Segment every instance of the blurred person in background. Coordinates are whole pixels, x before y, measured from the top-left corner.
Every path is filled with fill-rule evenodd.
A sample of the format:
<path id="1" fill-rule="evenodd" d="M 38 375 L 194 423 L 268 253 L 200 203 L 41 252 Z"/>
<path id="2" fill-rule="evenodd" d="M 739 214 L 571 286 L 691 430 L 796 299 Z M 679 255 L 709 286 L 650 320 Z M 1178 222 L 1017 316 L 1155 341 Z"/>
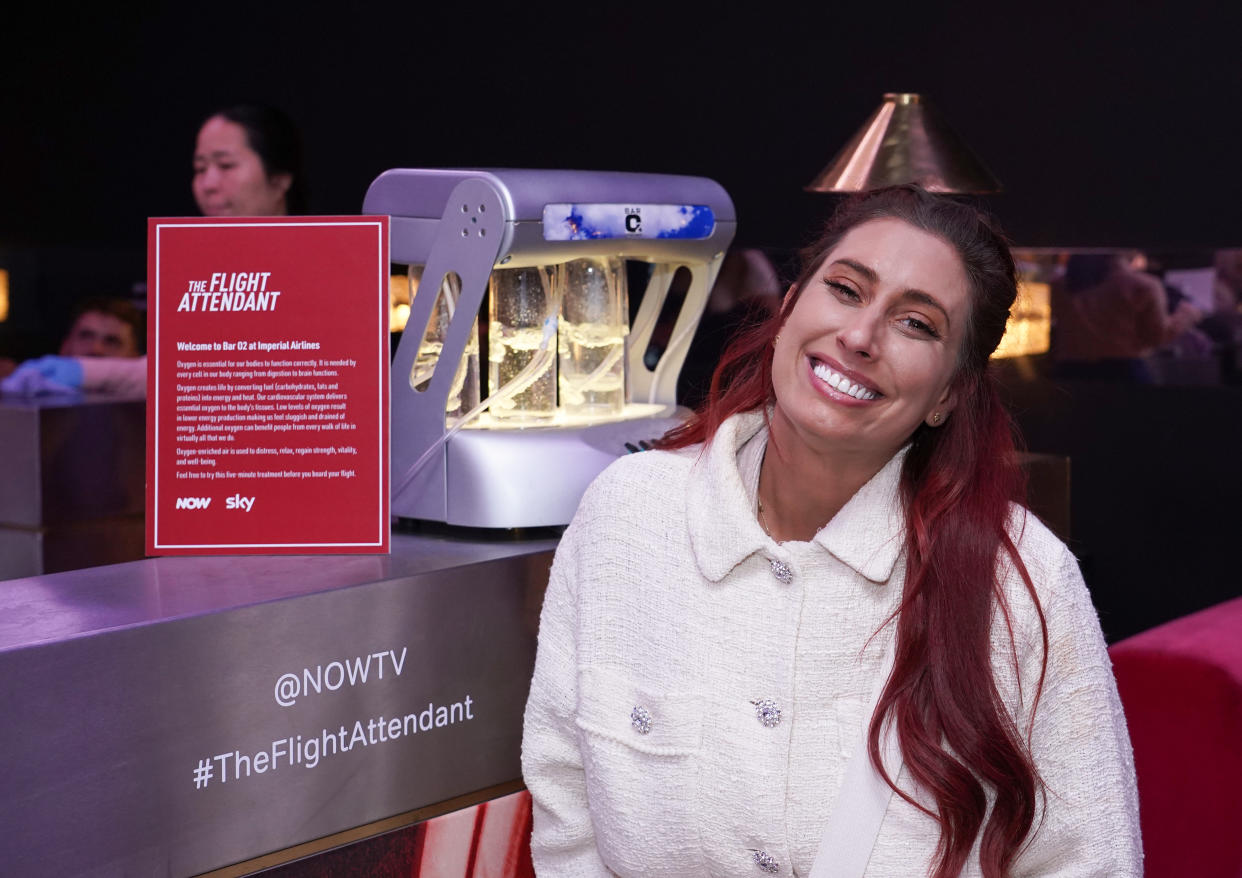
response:
<path id="1" fill-rule="evenodd" d="M 255 104 L 242 104 L 221 110 L 208 117 L 199 129 L 193 159 L 192 190 L 199 209 L 205 216 L 278 216 L 302 213 L 306 210 L 301 139 L 297 128 L 286 114 L 272 107 Z"/>
<path id="2" fill-rule="evenodd" d="M 139 357 L 145 351 L 145 314 L 130 301 L 111 298 L 94 298 L 81 303 L 75 310 L 75 317 L 59 348 L 59 355 L 67 357 Z"/>
<path id="3" fill-rule="evenodd" d="M 200 212 L 209 217 L 246 216 L 280 216 L 306 212 L 301 140 L 298 129 L 283 111 L 261 104 L 238 104 L 211 114 L 199 127 L 193 157 L 192 191 Z M 0 392 L 25 395 L 72 392 L 80 390 L 129 395 L 146 393 L 145 331 L 138 329 L 125 332 L 126 319 L 109 308 L 93 308 L 78 315 L 58 354 L 24 362 L 0 382 Z"/>
<path id="4" fill-rule="evenodd" d="M 1221 366 L 1221 378 L 1226 383 L 1242 383 L 1242 303 L 1242 251 L 1222 251 L 1216 258 L 1216 276 L 1213 289 L 1213 310 L 1200 321 L 1198 328 L 1213 341 Z"/>
<path id="5" fill-rule="evenodd" d="M 1064 277 L 1052 286 L 1054 375 L 1061 379 L 1106 380 L 1151 384 L 1155 379 L 1148 358 L 1155 350 L 1169 344 L 1195 325 L 1202 314 L 1185 298 L 1171 310 L 1167 290 L 1159 279 L 1143 270 L 1141 254 L 1105 253 L 1101 254 L 1073 254 L 1067 263 Z"/>
<path id="6" fill-rule="evenodd" d="M 146 386 L 145 331 L 145 313 L 130 301 L 116 298 L 91 298 L 80 303 L 74 310 L 74 316 L 56 354 L 25 361 L 0 383 L 0 391 L 11 394 L 30 395 L 88 390 L 127 396 L 144 395 Z"/>

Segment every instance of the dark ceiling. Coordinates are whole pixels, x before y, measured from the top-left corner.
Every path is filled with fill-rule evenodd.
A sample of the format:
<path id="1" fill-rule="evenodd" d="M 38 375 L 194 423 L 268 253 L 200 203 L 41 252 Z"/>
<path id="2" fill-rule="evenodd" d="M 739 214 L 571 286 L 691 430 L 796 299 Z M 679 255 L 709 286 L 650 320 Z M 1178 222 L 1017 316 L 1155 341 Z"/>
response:
<path id="1" fill-rule="evenodd" d="M 321 213 L 357 213 L 369 181 L 394 166 L 532 166 L 686 173 L 713 177 L 733 195 L 740 219 L 738 242 L 780 248 L 797 246 L 830 203 L 801 189 L 864 121 L 885 91 L 919 91 L 930 97 L 1007 188 L 989 201 L 1018 244 L 1184 246 L 1242 244 L 1238 44 L 1236 21 L 1199 16 L 1185 3 L 1158 14 L 1133 11 L 1142 4 L 1077 4 L 1068 12 L 1038 3 L 1021 15 L 992 2 L 952 13 L 874 3 L 850 12 L 820 3 L 813 14 L 767 3 L 742 16 L 615 4 L 541 12 L 529 4 L 498 14 L 464 1 L 433 12 L 410 3 L 356 3 L 349 12 L 315 12 L 315 5 L 278 2 L 216 7 L 185 4 L 76 13 L 51 4 L 43 23 L 7 27 L 0 111 L 0 247 L 64 245 L 143 249 L 146 216 L 194 213 L 189 187 L 190 155 L 197 124 L 216 107 L 254 98 L 284 106 L 305 131 L 312 210 Z"/>

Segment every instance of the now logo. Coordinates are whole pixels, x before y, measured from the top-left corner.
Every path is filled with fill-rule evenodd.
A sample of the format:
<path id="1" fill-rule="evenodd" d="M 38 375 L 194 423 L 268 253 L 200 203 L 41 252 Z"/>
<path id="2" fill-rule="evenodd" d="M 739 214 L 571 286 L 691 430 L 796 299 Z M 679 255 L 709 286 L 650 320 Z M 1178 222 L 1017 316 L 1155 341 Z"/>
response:
<path id="1" fill-rule="evenodd" d="M 194 497 L 178 497 L 175 502 L 175 509 L 207 509 L 213 498 Z"/>

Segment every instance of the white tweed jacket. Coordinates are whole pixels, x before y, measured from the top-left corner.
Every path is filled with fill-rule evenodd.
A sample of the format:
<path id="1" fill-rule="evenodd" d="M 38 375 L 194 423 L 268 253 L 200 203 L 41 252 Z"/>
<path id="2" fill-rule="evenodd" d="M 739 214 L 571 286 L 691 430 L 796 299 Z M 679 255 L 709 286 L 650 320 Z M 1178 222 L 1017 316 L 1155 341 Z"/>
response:
<path id="1" fill-rule="evenodd" d="M 767 436 L 761 413 L 730 418 L 707 449 L 641 453 L 616 461 L 590 487 L 558 549 L 541 617 L 538 652 L 525 718 L 522 770 L 534 802 L 533 856 L 539 875 L 807 875 L 849 759 L 869 717 L 863 714 L 895 627 L 884 623 L 899 604 L 904 575 L 903 528 L 897 483 L 904 454 L 898 454 L 809 542 L 774 543 L 755 521 L 754 497 Z M 1034 518 L 1015 513 L 1015 537 L 1046 614 L 1050 642 L 1044 691 L 1032 727 L 1032 755 L 1047 788 L 1046 804 L 1014 869 L 1014 876 L 1141 876 L 1137 799 L 1131 749 L 1098 620 L 1077 566 L 1068 549 Z M 1027 730 L 1041 653 L 1038 619 L 1019 577 L 1005 576 L 1014 637 L 998 619 L 993 638 L 993 672 L 1018 728 Z M 869 862 L 867 876 L 928 875 L 939 835 L 935 821 L 894 795 Z M 923 803 L 932 802 L 903 772 L 898 783 Z M 978 876 L 977 847 L 965 874 Z"/>

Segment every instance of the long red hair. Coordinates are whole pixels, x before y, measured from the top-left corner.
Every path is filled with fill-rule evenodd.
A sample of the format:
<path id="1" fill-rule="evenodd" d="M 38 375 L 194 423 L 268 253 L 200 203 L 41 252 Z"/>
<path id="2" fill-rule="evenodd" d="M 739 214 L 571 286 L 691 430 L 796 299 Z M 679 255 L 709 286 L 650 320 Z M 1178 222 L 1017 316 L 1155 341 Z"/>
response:
<path id="1" fill-rule="evenodd" d="M 941 830 L 933 878 L 951 878 L 962 870 L 981 831 L 980 860 L 985 878 L 1004 878 L 1031 829 L 1043 789 L 1023 732 L 1017 728 L 999 693 L 992 671 L 991 629 L 996 610 L 1012 633 L 1008 608 L 998 577 L 1001 556 L 1007 557 L 1021 577 L 1039 615 L 1043 639 L 1041 671 L 1033 702 L 1038 705 L 1047 650 L 1047 633 L 1035 589 L 1009 532 L 1011 504 L 1022 499 L 1026 482 L 1017 463 L 1013 425 L 999 398 L 987 361 L 999 342 L 1016 293 L 1016 271 L 1007 243 L 988 218 L 973 207 L 907 185 L 865 193 L 841 204 L 818 241 L 804 251 L 802 271 L 779 315 L 742 333 L 727 349 L 714 373 L 708 398 L 691 419 L 665 436 L 658 446 L 672 449 L 709 442 L 728 416 L 772 405 L 772 348 L 786 313 L 826 256 L 852 227 L 880 218 L 898 218 L 947 241 L 958 253 L 972 288 L 971 318 L 954 382 L 958 401 L 948 422 L 937 430 L 921 424 L 912 437 L 900 479 L 905 521 L 906 577 L 897 621 L 895 663 L 868 727 L 871 761 L 898 794 L 937 820 Z M 881 729 L 893 722 L 907 769 L 914 782 L 933 797 L 934 811 L 924 807 L 885 774 L 878 752 Z"/>

